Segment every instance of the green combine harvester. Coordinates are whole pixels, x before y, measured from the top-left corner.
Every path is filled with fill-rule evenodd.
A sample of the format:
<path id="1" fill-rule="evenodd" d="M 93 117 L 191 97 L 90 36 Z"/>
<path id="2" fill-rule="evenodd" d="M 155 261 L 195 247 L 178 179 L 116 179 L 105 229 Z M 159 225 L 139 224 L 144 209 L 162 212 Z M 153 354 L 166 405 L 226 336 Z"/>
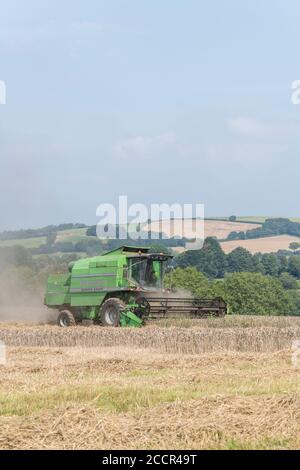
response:
<path id="1" fill-rule="evenodd" d="M 211 299 L 203 299 L 184 297 L 178 297 L 173 293 L 163 288 L 163 281 L 165 266 L 172 256 L 161 253 L 151 254 L 147 248 L 124 246 L 99 256 L 79 260 L 69 265 L 69 273 L 52 275 L 48 278 L 47 289 L 44 302 L 46 306 L 58 310 L 57 324 L 63 327 L 73 326 L 77 323 L 87 324 L 98 323 L 104 326 L 140 327 L 146 319 L 169 318 L 173 316 L 182 317 L 188 317 L 225 316 L 227 308 L 226 304 L 221 298 Z"/>

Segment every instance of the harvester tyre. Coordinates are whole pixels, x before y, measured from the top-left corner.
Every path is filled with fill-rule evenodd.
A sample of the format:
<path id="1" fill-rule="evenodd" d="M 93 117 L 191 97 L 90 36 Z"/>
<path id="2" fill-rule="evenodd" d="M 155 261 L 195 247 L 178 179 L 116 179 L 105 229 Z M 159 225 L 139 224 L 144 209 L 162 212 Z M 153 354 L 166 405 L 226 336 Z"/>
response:
<path id="1" fill-rule="evenodd" d="M 224 298 L 218 297 L 214 300 L 218 300 L 220 304 L 219 306 L 219 310 L 217 316 L 217 317 L 221 318 L 225 317 L 225 316 L 227 312 L 227 306 L 223 299 Z"/>
<path id="2" fill-rule="evenodd" d="M 58 326 L 62 327 L 66 327 L 75 326 L 76 323 L 74 315 L 68 310 L 63 310 L 62 312 L 61 310 L 58 316 L 57 321 Z"/>
<path id="3" fill-rule="evenodd" d="M 100 321 L 103 326 L 115 326 L 115 327 L 120 325 L 120 319 L 122 311 L 124 310 L 126 306 L 124 302 L 117 298 L 108 298 L 102 305 L 100 311 Z"/>
<path id="4" fill-rule="evenodd" d="M 219 310 L 219 312 L 217 316 L 220 318 L 224 318 L 225 317 L 227 312 L 226 313 L 226 309 L 223 309 Z"/>

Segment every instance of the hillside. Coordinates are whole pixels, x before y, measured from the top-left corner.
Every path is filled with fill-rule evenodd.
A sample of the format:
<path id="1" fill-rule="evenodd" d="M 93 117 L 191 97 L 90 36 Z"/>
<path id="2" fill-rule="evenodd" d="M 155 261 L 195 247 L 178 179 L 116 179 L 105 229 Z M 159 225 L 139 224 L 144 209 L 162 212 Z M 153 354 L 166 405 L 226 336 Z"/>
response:
<path id="1" fill-rule="evenodd" d="M 217 238 L 220 240 L 227 238 L 230 232 L 235 231 L 244 231 L 259 227 L 260 224 L 239 222 L 231 222 L 223 220 L 205 220 L 205 237 L 212 236 Z M 55 242 L 63 242 L 76 243 L 88 239 L 96 239 L 96 237 L 86 235 L 88 227 L 70 229 L 57 231 Z M 0 247 L 7 246 L 20 245 L 29 248 L 35 248 L 40 246 L 46 242 L 46 236 L 35 236 L 37 237 L 21 238 L 15 238 L 0 240 Z M 151 230 L 154 232 L 162 232 L 166 233 L 170 230 L 172 236 L 179 234 L 182 222 L 178 220 L 172 221 L 162 221 L 161 226 L 159 222 L 154 222 L 144 227 L 144 230 Z M 187 220 L 185 223 L 185 231 L 184 235 L 186 238 L 193 237 L 193 220 Z M 172 224 L 171 231 L 170 228 L 171 223 Z"/>
<path id="2" fill-rule="evenodd" d="M 27 231 L 27 230 L 16 232 L 16 238 L 14 238 L 14 232 L 3 232 L 0 236 L 0 247 L 10 247 L 16 245 L 20 245 L 32 251 L 34 255 L 45 253 L 50 254 L 71 253 L 75 252 L 83 255 L 91 249 L 93 252 L 106 249 L 106 241 L 102 239 L 102 246 L 96 236 L 88 236 L 86 231 L 90 228 L 86 226 L 77 226 L 73 224 L 68 224 L 74 228 L 62 229 L 63 225 L 57 226 L 58 229 L 54 226 L 45 227 L 41 229 Z M 279 250 L 287 250 L 291 242 L 298 242 L 299 238 L 295 236 L 282 233 L 275 236 L 271 234 L 262 238 L 250 238 L 246 240 L 238 239 L 226 240 L 230 233 L 244 233 L 255 229 L 259 229 L 268 217 L 264 216 L 243 216 L 234 221 L 219 218 L 219 219 L 205 219 L 204 237 L 216 237 L 221 243 L 223 249 L 227 254 L 238 247 L 244 247 L 252 253 L 260 252 L 265 253 L 276 252 Z M 153 232 L 171 234 L 173 237 L 180 234 L 182 227 L 182 220 L 160 221 L 154 221 L 144 226 L 144 230 Z M 191 219 L 185 221 L 184 234 L 185 239 L 194 237 L 194 221 Z M 175 243 L 169 246 L 177 253 L 184 251 L 184 243 Z M 51 250 L 43 251 L 43 247 L 48 243 L 47 236 L 51 235 L 54 234 L 54 241 L 50 242 Z M 20 239 L 20 232 L 26 234 L 26 237 Z M 300 221 L 298 218 L 289 219 L 295 222 Z M 5 239 L 5 233 L 9 233 L 9 239 Z M 36 233 L 40 236 L 30 236 Z M 108 245 L 108 250 L 112 247 Z"/>

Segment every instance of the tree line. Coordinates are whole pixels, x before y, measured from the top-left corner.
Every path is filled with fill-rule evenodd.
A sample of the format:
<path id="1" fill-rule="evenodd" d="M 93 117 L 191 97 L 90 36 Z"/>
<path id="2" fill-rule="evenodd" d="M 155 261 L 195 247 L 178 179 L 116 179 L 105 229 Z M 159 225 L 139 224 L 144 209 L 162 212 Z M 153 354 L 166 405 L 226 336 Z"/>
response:
<path id="1" fill-rule="evenodd" d="M 180 246 L 184 247 L 187 240 L 185 239 L 177 239 L 173 238 L 167 239 L 163 239 L 162 234 L 159 234 L 158 240 L 151 240 L 150 238 L 147 240 L 132 240 L 131 238 L 125 239 L 111 239 L 103 240 L 90 236 L 77 242 L 65 241 L 56 241 L 56 233 L 53 232 L 47 236 L 46 242 L 38 247 L 32 248 L 30 249 L 32 254 L 53 254 L 59 252 L 65 253 L 84 252 L 89 256 L 98 254 L 118 248 L 125 244 L 131 246 L 143 246 L 150 247 L 154 245 L 158 245 L 161 247 L 161 251 L 166 249 Z"/>
<path id="2" fill-rule="evenodd" d="M 300 237 L 300 222 L 294 222 L 286 218 L 270 218 L 265 221 L 261 226 L 254 229 L 248 230 L 245 232 L 241 232 L 233 231 L 228 235 L 227 240 L 239 240 L 250 239 L 266 237 L 275 236 L 286 234 L 288 235 Z"/>
<path id="3" fill-rule="evenodd" d="M 75 229 L 84 228 L 87 226 L 81 223 L 64 223 L 57 225 L 49 225 L 41 228 L 35 229 L 24 229 L 8 231 L 4 231 L 0 233 L 0 240 L 15 240 L 26 239 L 30 238 L 47 236 L 55 232 L 60 231 Z"/>
<path id="4" fill-rule="evenodd" d="M 218 240 L 212 237 L 208 237 L 204 242 L 202 249 L 198 250 L 187 251 L 176 257 L 173 263 L 174 267 L 179 267 L 183 268 L 192 266 L 210 278 L 223 278 L 226 273 L 243 272 L 254 272 L 275 277 L 282 277 L 285 281 L 289 278 L 291 283 L 295 284 L 296 280 L 300 278 L 300 257 L 298 253 L 286 252 L 289 254 L 282 254 L 282 252 L 274 253 L 259 253 L 252 255 L 247 249 L 240 247 L 236 248 L 230 253 L 226 255 L 223 251 Z"/>
<path id="5" fill-rule="evenodd" d="M 240 272 L 228 274 L 222 279 L 210 279 L 194 267 L 187 267 L 185 268 L 176 268 L 167 274 L 165 280 L 165 286 L 174 289 L 180 289 L 191 293 L 195 296 L 201 298 L 210 298 L 221 297 L 227 302 L 230 314 L 251 315 L 300 315 L 300 300 L 299 291 L 294 289 L 285 289 L 279 279 L 259 273 L 244 272 Z"/>
<path id="6" fill-rule="evenodd" d="M 228 303 L 231 313 L 241 314 L 278 315 L 300 315 L 300 293 L 299 289 L 300 271 L 300 256 L 291 252 L 287 255 L 280 253 L 266 254 L 258 253 L 253 255 L 242 247 L 237 248 L 227 255 L 223 251 L 219 242 L 215 238 L 209 237 L 205 241 L 201 250 L 188 251 L 176 257 L 173 261 L 166 279 L 167 286 L 185 289 L 198 297 L 209 296 L 222 296 Z M 298 248 L 294 244 L 292 248 Z"/>

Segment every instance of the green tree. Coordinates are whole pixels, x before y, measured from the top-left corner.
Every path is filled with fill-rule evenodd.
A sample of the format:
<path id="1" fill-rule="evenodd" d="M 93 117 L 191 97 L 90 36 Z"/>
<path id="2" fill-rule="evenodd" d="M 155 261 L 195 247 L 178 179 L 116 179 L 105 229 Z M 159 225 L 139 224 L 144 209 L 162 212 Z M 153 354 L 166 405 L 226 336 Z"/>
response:
<path id="1" fill-rule="evenodd" d="M 261 261 L 261 254 L 259 253 L 257 253 L 253 255 L 252 260 L 253 258 L 254 272 L 257 272 L 262 274 L 265 274 L 265 269 Z"/>
<path id="2" fill-rule="evenodd" d="M 264 268 L 265 274 L 276 277 L 278 276 L 280 267 L 277 256 L 274 254 L 270 253 L 266 253 L 262 255 L 262 257 L 261 262 Z"/>
<path id="3" fill-rule="evenodd" d="M 176 262 L 177 266 L 183 268 L 191 266 L 195 266 L 198 270 L 202 272 L 207 276 L 211 278 L 220 278 L 224 276 L 226 265 L 226 257 L 224 253 L 218 240 L 212 237 L 209 237 L 205 239 L 203 246 L 201 250 L 190 250 L 177 257 Z"/>
<path id="4" fill-rule="evenodd" d="M 171 254 L 171 250 L 166 246 L 162 244 L 158 243 L 152 243 L 150 247 L 150 253 L 162 253 L 170 255 Z"/>
<path id="5" fill-rule="evenodd" d="M 288 262 L 288 272 L 292 275 L 299 279 L 300 279 L 300 257 L 296 255 L 291 255 Z"/>
<path id="6" fill-rule="evenodd" d="M 228 303 L 231 313 L 236 314 L 271 315 L 286 315 L 295 312 L 295 305 L 287 294 L 279 280 L 269 276 L 265 276 L 259 273 L 234 273 L 226 277 L 224 281 L 224 298 Z"/>
<path id="7" fill-rule="evenodd" d="M 54 244 L 56 240 L 57 234 L 56 232 L 52 232 L 48 234 L 46 238 L 46 244 L 47 246 L 51 246 L 54 245 Z"/>
<path id="8" fill-rule="evenodd" d="M 298 289 L 298 284 L 296 278 L 287 272 L 282 272 L 280 275 L 279 279 L 282 285 L 285 289 Z"/>
<path id="9" fill-rule="evenodd" d="M 208 237 L 204 242 L 203 248 L 200 251 L 200 263 L 198 269 L 209 277 L 216 278 L 221 278 L 224 276 L 226 267 L 226 256 L 222 249 L 220 244 L 217 239 L 212 237 Z"/>
<path id="10" fill-rule="evenodd" d="M 293 251 L 295 253 L 300 247 L 300 243 L 298 242 L 291 242 L 289 245 L 289 249 Z"/>
<path id="11" fill-rule="evenodd" d="M 228 254 L 226 258 L 227 262 L 227 266 L 226 271 L 229 272 L 247 272 L 247 271 L 251 272 L 255 271 L 255 267 L 252 254 L 244 248 L 238 247 Z"/>
<path id="12" fill-rule="evenodd" d="M 166 274 L 164 282 L 165 287 L 178 290 L 179 289 L 189 292 L 198 297 L 204 297 L 211 296 L 213 293 L 212 285 L 202 272 L 200 272 L 194 267 L 183 268 L 178 268 L 174 269 Z"/>
<path id="13" fill-rule="evenodd" d="M 279 266 L 279 274 L 280 274 L 287 271 L 288 269 L 288 260 L 287 256 L 277 254 L 279 255 L 277 255 Z"/>
<path id="14" fill-rule="evenodd" d="M 299 316 L 300 314 L 300 294 L 299 289 L 289 289 L 291 290 L 287 290 L 286 293 L 288 297 L 290 304 L 294 307 L 289 311 L 289 315 L 295 315 Z"/>

